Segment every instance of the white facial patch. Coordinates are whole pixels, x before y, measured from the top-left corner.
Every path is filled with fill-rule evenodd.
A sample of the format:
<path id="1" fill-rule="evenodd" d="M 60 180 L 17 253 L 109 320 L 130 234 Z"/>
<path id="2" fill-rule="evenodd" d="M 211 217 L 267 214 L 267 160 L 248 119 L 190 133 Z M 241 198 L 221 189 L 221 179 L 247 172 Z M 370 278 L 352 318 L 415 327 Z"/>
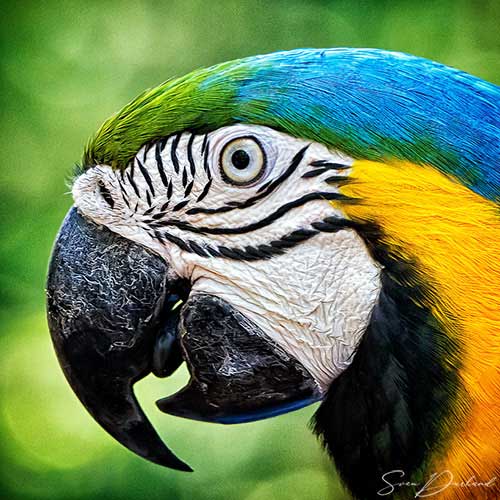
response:
<path id="1" fill-rule="evenodd" d="M 343 230 L 333 234 L 323 233 L 295 247 L 285 254 L 268 260 L 252 262 L 235 261 L 230 264 L 222 259 L 204 259 L 192 254 L 181 253 L 176 260 L 188 266 L 193 284 L 192 293 L 206 293 L 221 297 L 254 322 L 274 341 L 301 362 L 324 391 L 334 379 L 347 368 L 368 324 L 371 312 L 378 298 L 380 287 L 380 268 L 370 257 L 362 240 L 354 230 Z"/>
<path id="2" fill-rule="evenodd" d="M 348 366 L 366 328 L 380 290 L 380 268 L 370 256 L 362 239 L 348 224 L 341 209 L 332 207 L 331 201 L 350 202 L 338 190 L 343 182 L 348 182 L 352 159 L 320 144 L 292 137 L 263 126 L 234 125 L 203 135 L 177 134 L 143 147 L 123 172 L 104 165 L 93 167 L 76 179 L 73 188 L 75 204 L 84 215 L 123 236 L 155 251 L 167 260 L 177 274 L 191 280 L 193 293 L 209 293 L 223 298 L 260 327 L 269 337 L 300 361 L 323 389 Z"/>

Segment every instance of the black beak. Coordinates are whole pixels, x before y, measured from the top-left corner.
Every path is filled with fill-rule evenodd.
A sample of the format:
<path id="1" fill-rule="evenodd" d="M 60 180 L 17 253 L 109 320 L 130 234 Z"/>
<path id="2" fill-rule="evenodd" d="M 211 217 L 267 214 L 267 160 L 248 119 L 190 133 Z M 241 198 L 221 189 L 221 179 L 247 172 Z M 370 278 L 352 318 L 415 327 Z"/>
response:
<path id="1" fill-rule="evenodd" d="M 132 389 L 133 384 L 151 372 L 153 352 L 161 322 L 164 318 L 167 298 L 171 300 L 176 293 L 177 281 L 168 279 L 169 269 L 165 261 L 143 248 L 82 217 L 73 207 L 63 223 L 54 247 L 48 273 L 47 292 L 48 324 L 57 355 L 66 377 L 79 399 L 99 424 L 117 440 L 132 451 L 154 463 L 189 472 L 191 468 L 175 456 L 163 443 L 138 404 Z"/>
<path id="2" fill-rule="evenodd" d="M 127 448 L 152 462 L 179 470 L 190 471 L 190 467 L 179 459 L 165 446 L 139 406 L 132 389 L 134 383 L 152 372 L 158 376 L 168 376 L 185 360 L 191 375 L 190 384 L 174 395 L 157 402 L 162 411 L 187 418 L 222 423 L 237 423 L 265 418 L 296 409 L 320 400 L 322 394 L 316 382 L 301 364 L 271 341 L 262 330 L 221 298 L 201 294 L 188 296 L 189 286 L 173 273 L 166 262 L 154 253 L 86 219 L 73 207 L 64 221 L 55 244 L 49 268 L 47 287 L 48 324 L 58 358 L 67 379 L 82 403 L 101 426 Z M 173 311 L 171 306 L 181 298 L 185 305 Z"/>

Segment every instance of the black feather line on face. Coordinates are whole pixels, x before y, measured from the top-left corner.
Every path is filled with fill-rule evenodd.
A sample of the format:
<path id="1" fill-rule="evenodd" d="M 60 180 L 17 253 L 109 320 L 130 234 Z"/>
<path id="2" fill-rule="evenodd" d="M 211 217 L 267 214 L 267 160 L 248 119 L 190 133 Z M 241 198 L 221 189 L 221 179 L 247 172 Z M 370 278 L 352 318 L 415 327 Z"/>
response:
<path id="1" fill-rule="evenodd" d="M 203 154 L 205 151 L 207 147 L 208 139 L 208 134 L 205 134 L 204 137 L 201 148 L 201 153 Z"/>
<path id="2" fill-rule="evenodd" d="M 166 241 L 163 237 L 163 236 L 160 232 L 156 231 L 154 231 L 154 238 L 158 240 L 159 241 L 164 245 L 166 242 Z"/>
<path id="3" fill-rule="evenodd" d="M 231 228 L 219 227 L 204 227 L 194 226 L 186 222 L 179 221 L 174 219 L 158 222 L 154 227 L 174 226 L 193 233 L 221 235 L 230 234 L 242 234 L 254 231 L 267 226 L 271 224 L 286 214 L 290 210 L 303 205 L 310 201 L 317 200 L 334 200 L 341 201 L 345 203 L 356 203 L 356 199 L 348 197 L 339 193 L 325 192 L 317 192 L 307 194 L 298 199 L 283 205 L 274 212 L 257 222 L 244 226 Z M 187 213 L 191 213 L 190 209 Z"/>
<path id="4" fill-rule="evenodd" d="M 164 212 L 159 212 L 153 215 L 152 214 L 152 219 L 155 220 L 161 219 L 161 218 L 165 217 L 166 213 Z"/>
<path id="5" fill-rule="evenodd" d="M 211 186 L 212 183 L 212 179 L 208 180 L 203 189 L 201 193 L 197 199 L 197 202 L 199 202 L 203 200 L 207 195 Z"/>
<path id="6" fill-rule="evenodd" d="M 179 143 L 180 142 L 181 134 L 176 134 L 178 135 L 175 135 L 172 141 L 170 151 L 171 159 L 172 165 L 173 163 L 175 173 L 178 174 L 179 172 L 180 167 L 176 151 Z"/>
<path id="7" fill-rule="evenodd" d="M 122 176 L 122 179 L 118 179 L 118 183 L 120 187 L 120 191 L 121 190 L 123 195 L 128 196 L 128 193 L 123 183 L 124 182 L 123 175 Z M 121 172 L 122 174 L 123 174 L 123 172 Z"/>
<path id="8" fill-rule="evenodd" d="M 121 195 L 122 193 L 122 198 L 126 206 L 130 209 L 130 205 L 127 199 L 127 198 L 123 192 L 122 190 Z"/>
<path id="9" fill-rule="evenodd" d="M 311 161 L 310 166 L 317 167 L 322 167 L 326 169 L 342 170 L 351 168 L 353 166 L 351 165 L 350 165 L 339 163 L 332 162 L 328 160 L 317 160 L 312 162 Z"/>
<path id="10" fill-rule="evenodd" d="M 314 229 L 300 228 L 283 236 L 277 240 L 273 240 L 267 245 L 263 244 L 255 246 L 247 246 L 244 248 L 221 246 L 214 247 L 208 244 L 199 244 L 191 240 L 184 240 L 167 232 L 162 232 L 158 229 L 154 229 L 150 235 L 163 243 L 163 239 L 176 244 L 183 250 L 205 257 L 212 256 L 222 256 L 233 260 L 252 261 L 269 259 L 276 255 L 282 255 L 289 249 L 313 237 L 323 231 L 331 233 L 339 231 L 343 229 L 348 229 L 352 223 L 346 219 L 336 219 L 335 224 L 327 222 L 334 217 L 328 217 L 322 221 L 312 224 L 319 227 Z M 162 240 L 158 239 L 158 235 L 162 236 Z M 182 224 L 180 221 L 179 226 L 182 230 Z M 320 227 L 325 229 L 318 229 Z"/>
<path id="11" fill-rule="evenodd" d="M 183 200 L 173 207 L 172 211 L 178 211 L 185 207 L 189 202 L 189 200 Z M 166 225 L 163 223 L 158 223 L 157 226 Z"/>
<path id="12" fill-rule="evenodd" d="M 209 137 L 205 136 L 204 146 L 203 151 L 204 151 L 203 158 L 203 164 L 204 170 L 209 179 L 211 179 L 211 172 L 208 160 L 209 155 L 210 143 L 208 142 L 208 138 Z"/>
<path id="13" fill-rule="evenodd" d="M 191 252 L 195 253 L 200 256 L 204 257 L 208 257 L 209 253 L 201 246 L 197 243 L 193 241 L 189 241 L 189 246 L 191 250 Z"/>
<path id="14" fill-rule="evenodd" d="M 147 144 L 146 144 L 143 149 L 143 162 L 145 162 L 148 154 L 150 150 L 153 145 L 153 143 L 151 142 Z"/>
<path id="15" fill-rule="evenodd" d="M 334 176 L 327 177 L 324 181 L 326 184 L 338 186 L 338 187 L 343 186 L 347 184 L 352 181 L 349 177 L 336 175 L 332 175 Z"/>
<path id="16" fill-rule="evenodd" d="M 127 172 L 126 174 L 127 178 L 135 193 L 138 198 L 141 198 L 140 193 L 138 187 L 135 182 L 131 174 L 132 173 Z M 131 167 L 130 172 L 132 172 L 132 168 Z"/>
<path id="17" fill-rule="evenodd" d="M 157 167 L 160 177 L 162 183 L 166 188 L 168 185 L 168 181 L 164 168 L 162 157 L 162 152 L 165 145 L 162 140 L 156 143 L 155 152 L 155 156 Z"/>
<path id="18" fill-rule="evenodd" d="M 135 173 L 135 163 L 133 159 L 130 164 L 130 176 L 133 180 Z"/>
<path id="19" fill-rule="evenodd" d="M 190 167 L 190 169 L 191 177 L 194 178 L 196 171 L 196 166 L 193 157 L 193 153 L 192 149 L 195 136 L 194 134 L 191 134 L 187 146 L 187 152 L 188 160 Z"/>
<path id="20" fill-rule="evenodd" d="M 175 244 L 181 249 L 188 252 L 191 252 L 191 249 L 187 243 L 182 240 L 182 239 L 175 236 L 166 232 L 160 234 L 165 239 Z M 155 231 L 155 236 L 158 232 Z"/>
<path id="21" fill-rule="evenodd" d="M 101 181 L 99 181 L 98 184 L 99 191 L 101 195 L 101 196 L 111 209 L 114 209 L 115 204 L 112 196 L 105 184 Z"/>
<path id="22" fill-rule="evenodd" d="M 302 175 L 302 178 L 313 178 L 318 176 L 328 171 L 328 169 L 326 168 L 319 168 L 307 172 Z"/>
<path id="23" fill-rule="evenodd" d="M 194 184 L 194 180 L 191 180 L 189 184 L 187 186 L 185 190 L 184 197 L 188 197 L 191 192 L 192 189 Z"/>

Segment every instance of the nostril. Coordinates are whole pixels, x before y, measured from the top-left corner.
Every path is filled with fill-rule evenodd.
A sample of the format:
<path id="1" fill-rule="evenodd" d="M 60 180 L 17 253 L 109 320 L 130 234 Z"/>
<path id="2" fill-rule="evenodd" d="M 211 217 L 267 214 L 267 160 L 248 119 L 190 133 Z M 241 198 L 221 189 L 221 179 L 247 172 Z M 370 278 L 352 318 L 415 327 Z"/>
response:
<path id="1" fill-rule="evenodd" d="M 97 184 L 98 184 L 99 193 L 107 204 L 109 205 L 111 209 L 113 209 L 115 204 L 113 198 L 110 193 L 108 189 L 102 180 L 99 180 Z"/>

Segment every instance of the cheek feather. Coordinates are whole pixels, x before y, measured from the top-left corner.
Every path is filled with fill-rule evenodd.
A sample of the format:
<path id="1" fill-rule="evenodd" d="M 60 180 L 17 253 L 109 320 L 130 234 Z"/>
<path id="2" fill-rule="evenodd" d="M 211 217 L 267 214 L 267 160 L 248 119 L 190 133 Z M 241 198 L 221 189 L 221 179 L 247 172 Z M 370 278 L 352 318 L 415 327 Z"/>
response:
<path id="1" fill-rule="evenodd" d="M 223 298 L 258 325 L 274 341 L 303 364 L 323 389 L 348 366 L 367 325 L 380 289 L 380 268 L 370 257 L 362 241 L 353 230 L 346 230 L 333 234 L 322 234 L 294 248 L 284 255 L 260 262 L 232 262 L 230 266 L 222 259 L 207 260 L 191 254 L 181 255 L 187 267 L 183 272 L 192 272 L 193 292 L 212 294 Z"/>

